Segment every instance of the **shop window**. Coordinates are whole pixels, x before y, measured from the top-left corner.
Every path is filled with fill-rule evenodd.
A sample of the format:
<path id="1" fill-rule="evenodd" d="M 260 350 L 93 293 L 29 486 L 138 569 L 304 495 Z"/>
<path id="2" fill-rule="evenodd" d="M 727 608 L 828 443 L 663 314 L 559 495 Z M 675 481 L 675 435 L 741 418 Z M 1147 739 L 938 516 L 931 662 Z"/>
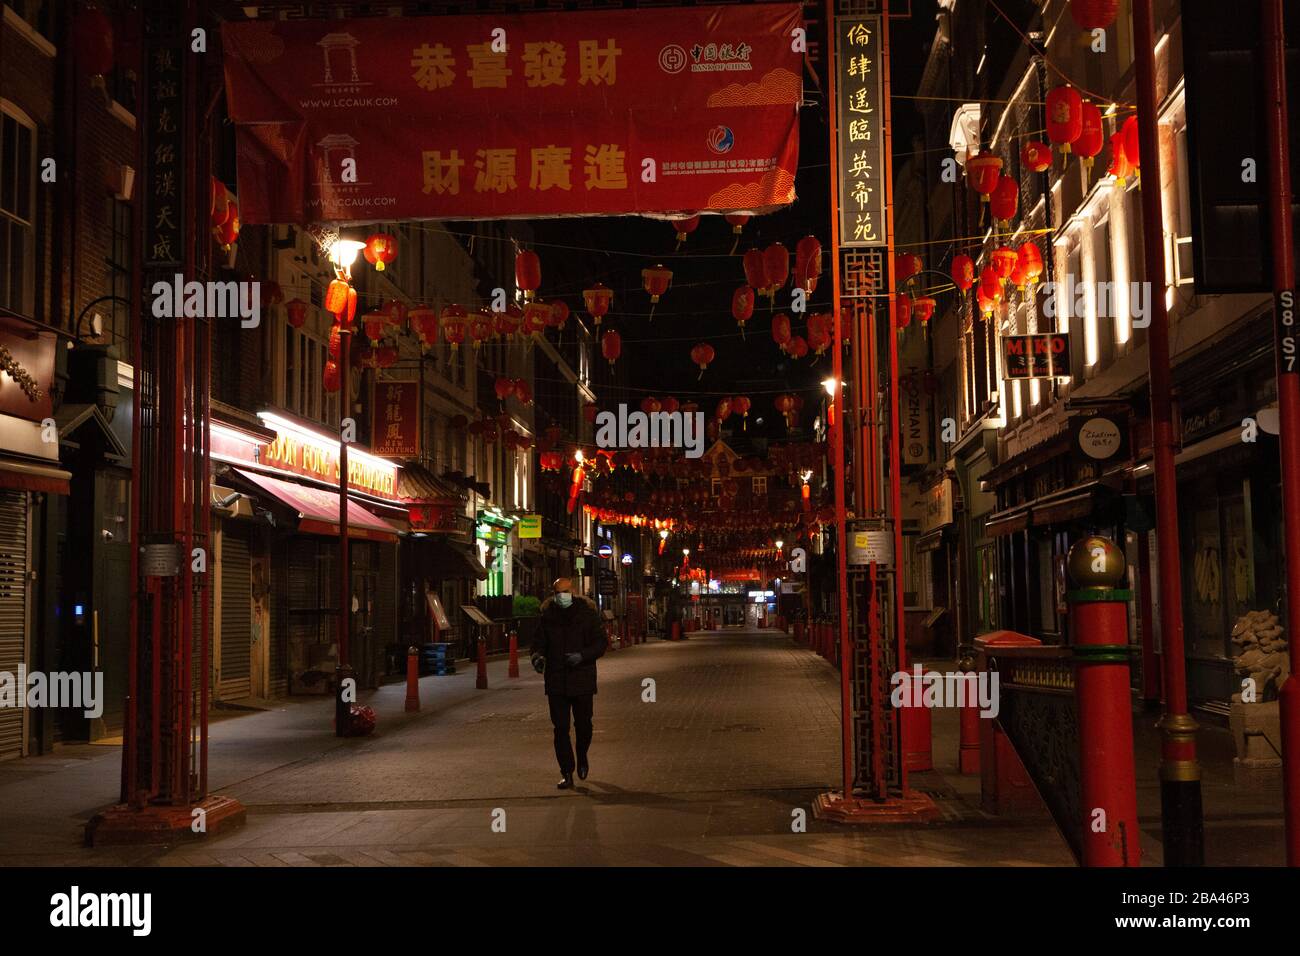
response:
<path id="1" fill-rule="evenodd" d="M 131 276 L 133 265 L 133 244 L 132 240 L 133 216 L 131 203 L 109 197 L 107 218 L 110 226 L 110 240 L 109 255 L 106 261 L 109 277 L 109 291 L 114 298 L 105 304 L 110 311 L 110 327 L 105 329 L 105 336 L 117 347 L 120 357 L 130 357 L 131 330 L 130 323 Z"/>
<path id="2" fill-rule="evenodd" d="M 0 307 L 30 317 L 35 310 L 34 253 L 35 249 L 34 221 L 35 215 L 35 127 L 0 103 Z"/>

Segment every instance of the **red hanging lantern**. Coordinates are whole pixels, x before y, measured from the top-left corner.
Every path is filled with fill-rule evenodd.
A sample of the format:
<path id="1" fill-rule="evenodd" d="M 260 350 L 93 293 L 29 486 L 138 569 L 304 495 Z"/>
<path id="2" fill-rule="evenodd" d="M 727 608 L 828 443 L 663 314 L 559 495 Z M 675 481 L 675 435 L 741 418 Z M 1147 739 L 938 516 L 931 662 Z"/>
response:
<path id="1" fill-rule="evenodd" d="M 648 415 L 656 413 L 660 411 L 662 406 L 660 401 L 656 398 L 652 396 L 648 396 L 643 398 L 640 404 L 640 410 Z"/>
<path id="2" fill-rule="evenodd" d="M 398 359 L 398 351 L 396 347 L 390 345 L 380 347 L 375 350 L 375 355 L 376 367 L 384 369 L 390 368 L 395 365 Z"/>
<path id="3" fill-rule="evenodd" d="M 346 310 L 348 302 L 349 283 L 340 279 L 333 279 L 327 288 L 325 299 L 325 309 L 337 317 L 341 317 Z"/>
<path id="4" fill-rule="evenodd" d="M 973 260 L 969 255 L 961 254 L 954 256 L 951 267 L 951 276 L 954 283 L 963 294 L 971 288 L 975 281 L 975 265 Z"/>
<path id="5" fill-rule="evenodd" d="M 289 325 L 294 328 L 302 328 L 305 324 L 308 312 L 308 303 L 300 298 L 296 298 L 286 303 L 286 311 Z"/>
<path id="6" fill-rule="evenodd" d="M 1132 167 L 1128 160 L 1124 146 L 1124 136 L 1122 130 L 1116 132 L 1110 137 L 1111 153 L 1111 163 L 1106 173 L 1115 177 L 1117 184 L 1123 184 L 1132 171 Z"/>
<path id="7" fill-rule="evenodd" d="M 1105 135 L 1101 110 L 1092 102 L 1083 102 L 1082 107 L 1081 130 L 1080 135 L 1073 146 L 1074 151 L 1081 157 L 1085 168 L 1090 170 L 1095 156 L 1099 154 L 1105 144 Z"/>
<path id="8" fill-rule="evenodd" d="M 999 279 L 1004 281 L 1009 279 L 1018 259 L 1017 253 L 1008 246 L 1001 246 L 994 250 L 991 255 L 992 265 Z"/>
<path id="9" fill-rule="evenodd" d="M 688 235 L 696 230 L 700 222 L 700 216 L 696 215 L 688 218 L 671 220 L 672 224 L 675 228 L 678 249 L 686 240 Z"/>
<path id="10" fill-rule="evenodd" d="M 549 306 L 539 300 L 534 300 L 525 304 L 523 311 L 523 320 L 520 332 L 524 335 L 535 339 L 541 336 L 549 320 L 551 310 Z"/>
<path id="11" fill-rule="evenodd" d="M 514 379 L 514 385 L 515 397 L 520 404 L 525 406 L 531 404 L 533 400 L 533 392 L 529 383 L 523 378 Z"/>
<path id="12" fill-rule="evenodd" d="M 395 237 L 386 233 L 375 233 L 366 238 L 363 254 L 367 262 L 374 266 L 377 271 L 384 271 L 387 264 L 395 259 L 397 252 L 397 241 Z"/>
<path id="13" fill-rule="evenodd" d="M 1079 137 L 1082 131 L 1082 100 L 1077 90 L 1067 86 L 1058 86 L 1048 93 L 1046 100 L 1046 118 L 1048 139 L 1057 146 L 1062 154 L 1069 154 L 1072 150 L 1072 145 Z"/>
<path id="14" fill-rule="evenodd" d="M 1133 173 L 1137 175 L 1140 169 L 1140 136 L 1137 118 L 1136 114 L 1126 119 L 1120 130 L 1123 136 L 1124 154 Z"/>
<path id="15" fill-rule="evenodd" d="M 227 203 L 227 214 L 221 225 L 216 228 L 215 233 L 217 242 L 226 252 L 237 241 L 241 228 L 237 204 L 232 200 Z"/>
<path id="16" fill-rule="evenodd" d="M 932 297 L 922 296 L 913 301 L 911 311 L 911 316 L 922 323 L 926 323 L 932 318 L 938 302 Z"/>
<path id="17" fill-rule="evenodd" d="M 785 351 L 790 341 L 792 334 L 791 321 L 788 315 L 782 313 L 774 316 L 772 320 L 771 334 L 774 342 Z"/>
<path id="18" fill-rule="evenodd" d="M 817 356 L 822 355 L 830 345 L 832 340 L 831 331 L 821 322 L 813 321 L 821 316 L 815 314 L 810 316 L 806 341 L 810 350 Z"/>
<path id="19" fill-rule="evenodd" d="M 592 316 L 596 326 L 600 326 L 602 319 L 607 313 L 612 303 L 613 291 L 598 281 L 595 286 L 583 292 L 584 302 L 588 311 Z"/>
<path id="20" fill-rule="evenodd" d="M 995 268 L 990 265 L 983 268 L 980 273 L 978 293 L 984 297 L 996 301 L 1000 300 L 1002 295 L 1002 279 Z"/>
<path id="21" fill-rule="evenodd" d="M 681 406 L 679 401 L 674 397 L 665 397 L 661 402 L 661 410 L 670 414 L 678 411 Z"/>
<path id="22" fill-rule="evenodd" d="M 280 304 L 284 301 L 283 291 L 279 283 L 273 280 L 262 280 L 259 284 L 263 291 L 262 298 L 267 304 L 272 306 Z"/>
<path id="23" fill-rule="evenodd" d="M 493 313 L 494 319 L 494 333 L 503 339 L 511 339 L 517 332 L 522 321 L 522 312 L 512 304 L 503 311 Z"/>
<path id="24" fill-rule="evenodd" d="M 565 326 L 570 315 L 570 310 L 566 303 L 562 300 L 555 300 L 550 303 L 550 313 L 548 319 L 548 325 L 558 330 L 562 330 Z"/>
<path id="25" fill-rule="evenodd" d="M 696 378 L 702 378 L 704 372 L 714 359 L 716 354 L 714 347 L 707 343 L 698 343 L 692 349 L 690 354 L 693 363 L 700 368 L 700 375 Z"/>
<path id="26" fill-rule="evenodd" d="M 731 255 L 735 253 L 744 225 L 748 222 L 751 217 L 749 214 L 739 213 L 725 214 L 725 221 L 732 226 L 732 232 L 735 237 L 731 251 Z"/>
<path id="27" fill-rule="evenodd" d="M 977 155 L 969 158 L 966 163 L 966 169 L 969 183 L 979 196 L 982 203 L 988 202 L 993 191 L 996 187 L 1002 166 L 1001 158 L 989 152 L 982 152 Z"/>
<path id="28" fill-rule="evenodd" d="M 653 319 L 654 307 L 659 301 L 661 296 L 666 293 L 670 285 L 673 273 L 661 265 L 651 268 L 642 269 L 643 288 L 650 295 L 651 307 L 649 318 Z"/>
<path id="29" fill-rule="evenodd" d="M 590 424 L 594 423 L 599 413 L 599 407 L 594 403 L 588 403 L 584 404 L 583 412 L 584 420 Z"/>
<path id="30" fill-rule="evenodd" d="M 533 297 L 541 282 L 541 273 L 540 260 L 536 253 L 530 250 L 518 252 L 515 262 L 516 286 L 524 292 L 524 297 L 526 302 L 532 301 Z"/>
<path id="31" fill-rule="evenodd" d="M 608 330 L 604 335 L 601 342 L 602 354 L 612 367 L 621 354 L 621 335 L 615 330 Z"/>
<path id="32" fill-rule="evenodd" d="M 724 421 L 731 415 L 732 409 L 732 401 L 730 397 L 726 397 L 719 400 L 715 408 L 715 412 L 714 419 L 720 422 Z"/>
<path id="33" fill-rule="evenodd" d="M 901 329 L 909 326 L 912 318 L 912 299 L 905 293 L 898 293 L 895 300 L 894 313 L 896 328 Z"/>
<path id="34" fill-rule="evenodd" d="M 760 294 L 766 294 L 768 283 L 764 256 L 762 251 L 756 248 L 746 252 L 741 260 L 747 284 L 756 290 Z"/>
<path id="35" fill-rule="evenodd" d="M 347 303 L 344 315 L 341 318 L 341 324 L 349 329 L 353 328 L 358 306 L 358 294 L 355 288 L 349 286 L 347 290 Z"/>
<path id="36" fill-rule="evenodd" d="M 740 329 L 743 338 L 745 334 L 745 324 L 752 318 L 755 302 L 755 294 L 753 288 L 746 284 L 739 287 L 733 292 L 731 307 L 732 314 Z"/>
<path id="37" fill-rule="evenodd" d="M 795 261 L 795 285 L 811 293 L 822 270 L 822 247 L 820 241 L 815 237 L 810 235 L 800 239 L 796 246 Z"/>
<path id="38" fill-rule="evenodd" d="M 915 254 L 902 253 L 895 256 L 895 281 L 898 286 L 902 286 L 923 270 L 924 266 L 923 261 L 920 256 Z"/>
<path id="39" fill-rule="evenodd" d="M 1003 228 L 1009 227 L 1010 221 L 1015 218 L 1018 207 L 1019 190 L 1017 181 L 1009 175 L 1002 174 L 999 178 L 998 184 L 990 198 L 990 211 L 995 223 L 1001 223 Z"/>
<path id="40" fill-rule="evenodd" d="M 778 396 L 774 400 L 774 407 L 783 417 L 789 426 L 790 416 L 795 407 L 795 403 L 794 396 L 790 394 L 783 394 Z"/>
<path id="41" fill-rule="evenodd" d="M 479 349 L 484 341 L 492 337 L 494 329 L 493 317 L 489 309 L 480 308 L 468 319 L 467 332 L 475 350 Z"/>
<path id="42" fill-rule="evenodd" d="M 494 391 L 499 401 L 504 402 L 516 392 L 515 379 L 505 376 L 497 376 L 494 381 Z"/>
<path id="43" fill-rule="evenodd" d="M 96 7 L 90 6 L 83 8 L 73 16 L 71 27 L 73 62 L 84 75 L 102 76 L 111 72 L 114 61 L 114 35 L 112 22 L 107 15 Z"/>
<path id="44" fill-rule="evenodd" d="M 325 391 L 330 393 L 339 392 L 341 385 L 341 381 L 340 370 L 337 362 L 331 359 L 326 361 L 322 374 L 322 384 Z"/>
<path id="45" fill-rule="evenodd" d="M 455 304 L 449 304 L 443 308 L 441 318 L 442 332 L 444 340 L 449 344 L 453 353 L 464 343 L 468 324 L 466 311 L 462 306 Z"/>
<path id="46" fill-rule="evenodd" d="M 1118 9 L 1118 0 L 1070 0 L 1070 11 L 1072 17 L 1081 30 L 1090 31 L 1097 29 L 1106 29 L 1115 21 Z"/>
<path id="47" fill-rule="evenodd" d="M 437 341 L 438 335 L 438 325 L 437 312 L 433 309 L 423 305 L 418 305 L 410 310 L 408 317 L 411 327 L 419 338 L 423 347 L 433 346 Z"/>
<path id="48" fill-rule="evenodd" d="M 786 351 L 795 359 L 802 359 L 809 353 L 809 346 L 804 337 L 795 335 L 791 338 L 788 344 Z"/>
<path id="49" fill-rule="evenodd" d="M 978 307 L 982 318 L 986 320 L 993 314 L 996 308 L 998 300 L 997 298 L 986 295 L 983 284 L 977 291 L 977 297 Z"/>
<path id="50" fill-rule="evenodd" d="M 1020 153 L 1022 164 L 1033 172 L 1038 173 L 1045 172 L 1051 165 L 1051 149 L 1049 145 L 1036 140 L 1026 142 L 1023 146 Z"/>
<path id="51" fill-rule="evenodd" d="M 340 327 L 336 324 L 331 327 L 327 347 L 327 353 L 331 358 L 338 359 L 341 354 L 341 338 L 342 332 Z"/>
<path id="52" fill-rule="evenodd" d="M 790 263 L 789 251 L 781 242 L 775 242 L 768 246 L 762 253 L 768 293 L 769 297 L 774 299 L 775 293 L 785 285 L 789 277 Z"/>
<path id="53" fill-rule="evenodd" d="M 736 396 L 731 401 L 731 409 L 741 415 L 742 419 L 742 430 L 747 430 L 747 419 L 748 413 L 751 407 L 751 400 L 745 396 Z"/>
<path id="54" fill-rule="evenodd" d="M 1010 282 L 1018 290 L 1023 291 L 1027 282 L 1027 274 L 1023 264 L 1018 260 L 1012 271 L 1010 278 Z"/>
<path id="55" fill-rule="evenodd" d="M 1041 252 L 1036 242 L 1028 241 L 1019 246 L 1017 251 L 1018 263 L 1023 270 L 1025 278 L 1025 283 L 1031 285 L 1037 282 L 1044 269 L 1044 263 Z"/>
<path id="56" fill-rule="evenodd" d="M 362 317 L 362 326 L 366 337 L 373 342 L 377 342 L 385 336 L 385 315 L 380 312 L 367 312 Z"/>

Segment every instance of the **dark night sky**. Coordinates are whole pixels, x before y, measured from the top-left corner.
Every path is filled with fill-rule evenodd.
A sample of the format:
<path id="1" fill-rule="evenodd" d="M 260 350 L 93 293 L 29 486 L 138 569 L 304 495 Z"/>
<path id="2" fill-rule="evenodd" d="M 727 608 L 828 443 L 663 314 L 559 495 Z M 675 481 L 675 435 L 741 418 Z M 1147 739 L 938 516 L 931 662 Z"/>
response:
<path id="1" fill-rule="evenodd" d="M 796 181 L 797 201 L 785 210 L 754 218 L 745 226 L 735 255 L 729 255 L 734 239 L 730 226 L 719 216 L 706 216 L 678 253 L 674 228 L 666 221 L 635 217 L 534 220 L 531 224 L 543 270 L 542 297 L 565 299 L 573 310 L 582 310 L 581 289 L 599 280 L 613 288 L 616 300 L 606 323 L 621 333 L 632 401 L 647 393 L 697 399 L 708 412 L 722 394 L 747 394 L 752 398 L 751 425 L 761 416 L 767 425 L 754 434 L 781 435 L 781 418 L 771 410 L 773 394 L 788 388 L 800 390 L 810 404 L 831 368 L 831 351 L 814 361 L 812 356 L 796 362 L 779 350 L 769 335 L 772 312 L 761 298 L 743 340 L 730 313 L 731 292 L 744 282 L 741 253 L 779 240 L 790 250 L 792 267 L 795 244 L 809 233 L 829 243 L 828 135 L 820 76 L 815 84 L 805 72 L 805 105 L 800 114 L 800 162 Z M 916 89 L 934 28 L 935 0 L 914 0 L 911 18 L 891 19 L 893 91 L 907 95 Z M 641 286 L 641 269 L 661 263 L 674 271 L 672 286 L 649 319 L 649 298 Z M 908 142 L 917 120 L 911 100 L 894 101 L 895 145 Z M 698 341 L 710 341 L 718 355 L 701 380 L 689 357 L 691 347 Z M 810 301 L 810 311 L 830 311 L 829 259 L 825 256 L 822 279 Z M 789 286 L 778 295 L 778 311 L 788 311 Z M 803 320 L 792 315 L 797 335 L 805 332 Z M 817 37 L 820 24 L 809 31 Z"/>

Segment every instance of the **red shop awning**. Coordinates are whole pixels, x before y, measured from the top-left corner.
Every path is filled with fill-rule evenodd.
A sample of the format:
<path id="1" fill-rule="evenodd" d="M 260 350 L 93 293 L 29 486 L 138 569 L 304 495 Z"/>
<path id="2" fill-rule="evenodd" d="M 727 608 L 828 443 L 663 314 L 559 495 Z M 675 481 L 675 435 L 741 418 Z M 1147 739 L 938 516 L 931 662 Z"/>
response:
<path id="1" fill-rule="evenodd" d="M 22 491 L 44 492 L 65 495 L 70 493 L 69 481 L 71 477 L 71 473 L 55 466 L 44 466 L 0 457 L 0 488 Z"/>
<path id="2" fill-rule="evenodd" d="M 337 493 L 323 489 L 295 483 L 240 469 L 234 469 L 239 475 L 262 489 L 299 515 L 298 530 L 307 533 L 338 535 L 339 497 Z M 397 540 L 397 530 L 393 525 L 372 514 L 354 500 L 348 499 L 348 537 L 392 542 Z"/>

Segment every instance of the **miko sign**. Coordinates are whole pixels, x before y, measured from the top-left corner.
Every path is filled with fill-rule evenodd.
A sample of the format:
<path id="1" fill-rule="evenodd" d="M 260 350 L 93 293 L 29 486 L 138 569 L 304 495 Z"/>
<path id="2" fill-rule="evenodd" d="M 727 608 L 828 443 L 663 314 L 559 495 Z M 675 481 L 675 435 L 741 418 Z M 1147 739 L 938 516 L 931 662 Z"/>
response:
<path id="1" fill-rule="evenodd" d="M 1070 374 L 1070 341 L 1068 333 L 1049 333 L 1045 334 L 1002 336 L 1004 377 L 1009 380 L 1067 378 Z"/>
<path id="2" fill-rule="evenodd" d="M 676 9 L 666 16 L 635 9 L 492 15 L 490 32 L 482 16 L 381 17 L 321 20 L 259 20 L 225 23 L 222 30 L 227 101 L 236 132 L 239 210 L 246 223 L 277 223 L 707 212 L 765 212 L 794 202 L 803 65 L 801 6 L 792 2 Z"/>

